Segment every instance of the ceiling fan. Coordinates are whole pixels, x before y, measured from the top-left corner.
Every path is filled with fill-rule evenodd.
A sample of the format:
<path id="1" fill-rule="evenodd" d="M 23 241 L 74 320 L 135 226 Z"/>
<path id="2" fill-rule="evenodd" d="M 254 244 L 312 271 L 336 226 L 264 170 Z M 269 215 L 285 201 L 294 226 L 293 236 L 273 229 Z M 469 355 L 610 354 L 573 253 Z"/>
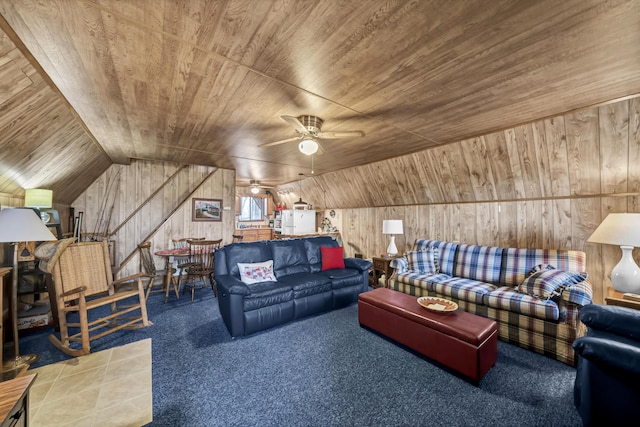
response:
<path id="1" fill-rule="evenodd" d="M 257 194 L 259 193 L 261 189 L 270 189 L 274 188 L 274 187 L 262 185 L 256 180 L 250 180 L 250 192 L 253 194 Z"/>
<path id="2" fill-rule="evenodd" d="M 274 146 L 289 142 L 300 140 L 299 146 L 299 150 L 306 155 L 311 155 L 322 149 L 318 140 L 323 139 L 336 139 L 354 137 L 362 137 L 365 135 L 363 131 L 347 131 L 325 132 L 321 131 L 323 120 L 318 117 L 309 115 L 304 115 L 297 117 L 284 115 L 280 117 L 294 127 L 298 135 L 294 137 L 260 145 L 261 147 Z"/>

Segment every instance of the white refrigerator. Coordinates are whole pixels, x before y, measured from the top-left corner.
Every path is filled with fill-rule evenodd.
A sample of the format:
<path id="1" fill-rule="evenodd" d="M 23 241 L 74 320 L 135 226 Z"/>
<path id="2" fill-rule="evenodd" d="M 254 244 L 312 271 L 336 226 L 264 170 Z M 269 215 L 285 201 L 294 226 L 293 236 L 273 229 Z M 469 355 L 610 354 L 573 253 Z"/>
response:
<path id="1" fill-rule="evenodd" d="M 316 231 L 315 218 L 315 210 L 284 210 L 282 213 L 282 234 L 289 235 L 314 233 Z"/>

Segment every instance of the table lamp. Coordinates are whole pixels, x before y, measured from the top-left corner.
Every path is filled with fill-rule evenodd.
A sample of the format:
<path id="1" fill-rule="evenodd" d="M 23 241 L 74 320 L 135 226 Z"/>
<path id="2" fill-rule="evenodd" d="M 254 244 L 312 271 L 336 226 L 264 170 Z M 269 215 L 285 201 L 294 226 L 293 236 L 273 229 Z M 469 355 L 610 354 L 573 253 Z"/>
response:
<path id="1" fill-rule="evenodd" d="M 614 287 L 618 292 L 640 294 L 640 269 L 633 258 L 633 248 L 640 245 L 640 213 L 611 213 L 605 219 L 596 229 L 587 241 L 590 242 L 614 245 L 619 245 L 622 251 L 622 256 L 619 263 L 613 269 L 611 275 L 611 280 Z"/>
<path id="2" fill-rule="evenodd" d="M 45 241 L 57 240 L 37 215 L 33 209 L 17 208 L 9 208 L 0 211 L 0 242 L 7 242 L 12 243 L 14 247 L 11 295 L 11 309 L 14 345 L 14 360 L 8 362 L 2 367 L 6 370 L 15 369 L 24 365 L 31 365 L 39 360 L 39 355 L 33 354 L 20 356 L 19 352 L 17 295 L 18 291 L 18 242 Z"/>
<path id="3" fill-rule="evenodd" d="M 383 220 L 383 234 L 391 234 L 389 246 L 387 248 L 387 254 L 391 256 L 397 256 L 398 250 L 395 244 L 395 234 L 403 234 L 403 224 L 402 220 Z"/>

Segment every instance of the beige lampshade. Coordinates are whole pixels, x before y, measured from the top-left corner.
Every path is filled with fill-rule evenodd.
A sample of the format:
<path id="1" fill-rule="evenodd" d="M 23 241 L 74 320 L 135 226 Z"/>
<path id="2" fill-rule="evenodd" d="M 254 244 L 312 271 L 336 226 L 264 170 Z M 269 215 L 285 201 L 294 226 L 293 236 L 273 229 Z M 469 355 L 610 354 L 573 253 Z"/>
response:
<path id="1" fill-rule="evenodd" d="M 640 213 L 610 213 L 587 240 L 589 242 L 614 245 L 640 247 Z"/>
<path id="2" fill-rule="evenodd" d="M 0 210 L 0 242 L 20 242 L 43 241 L 50 241 L 57 240 L 56 238 L 43 223 L 33 209 L 14 208 Z"/>
<path id="3" fill-rule="evenodd" d="M 42 189 L 25 189 L 25 199 L 24 206 L 28 207 L 45 208 L 52 208 L 52 190 Z"/>

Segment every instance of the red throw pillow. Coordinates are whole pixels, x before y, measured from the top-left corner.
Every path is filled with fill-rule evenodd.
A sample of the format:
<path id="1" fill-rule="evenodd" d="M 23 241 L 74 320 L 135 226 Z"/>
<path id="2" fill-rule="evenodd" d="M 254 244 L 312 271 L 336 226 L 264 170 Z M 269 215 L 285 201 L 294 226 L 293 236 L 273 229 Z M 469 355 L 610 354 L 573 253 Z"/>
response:
<path id="1" fill-rule="evenodd" d="M 340 268 L 344 269 L 345 268 L 343 256 L 343 247 L 334 247 L 336 248 L 320 246 L 321 251 L 322 265 L 321 271 Z"/>

